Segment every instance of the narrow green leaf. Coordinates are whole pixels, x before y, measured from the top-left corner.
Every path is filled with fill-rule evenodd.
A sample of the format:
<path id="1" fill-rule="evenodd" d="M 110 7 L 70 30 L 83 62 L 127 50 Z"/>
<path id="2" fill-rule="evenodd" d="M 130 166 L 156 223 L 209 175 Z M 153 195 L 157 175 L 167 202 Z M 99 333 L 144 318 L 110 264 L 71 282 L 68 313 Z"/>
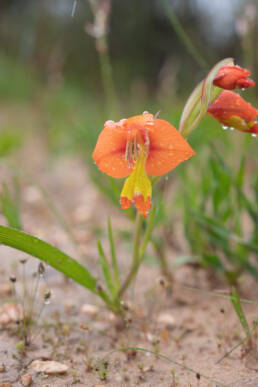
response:
<path id="1" fill-rule="evenodd" d="M 172 267 L 175 269 L 183 265 L 190 264 L 200 264 L 200 259 L 196 257 L 190 256 L 185 256 L 183 255 L 178 257 L 173 260 Z"/>
<path id="2" fill-rule="evenodd" d="M 250 331 L 245 315 L 241 305 L 241 303 L 239 295 L 236 289 L 237 288 L 233 288 L 233 292 L 230 295 L 232 304 L 237 315 L 244 331 L 247 337 L 250 337 Z"/>
<path id="3" fill-rule="evenodd" d="M 139 351 L 152 354 L 155 356 L 165 360 L 172 364 L 184 369 L 185 370 L 196 375 L 197 374 L 199 374 L 202 378 L 207 380 L 215 384 L 219 387 L 229 387 L 229 386 L 201 373 L 183 364 L 155 351 L 150 350 L 139 347 L 121 347 L 123 348 L 116 349 L 109 352 L 99 361 L 103 361 L 106 357 L 111 355 L 114 353 L 121 351 L 126 351 L 130 350 Z"/>
<path id="4" fill-rule="evenodd" d="M 154 225 L 154 221 L 156 210 L 156 204 L 154 204 L 149 218 L 147 227 L 144 235 L 142 244 L 139 250 L 139 262 L 141 261 L 144 255 L 145 251 L 146 248 L 151 236 L 152 230 Z"/>
<path id="5" fill-rule="evenodd" d="M 201 214 L 192 212 L 192 214 L 198 222 L 201 225 L 205 227 L 216 236 L 224 240 L 231 241 L 251 250 L 255 252 L 258 252 L 258 246 L 255 244 L 248 241 L 246 241 L 234 234 L 221 225 L 219 222 L 212 218 L 204 216 Z"/>
<path id="6" fill-rule="evenodd" d="M 108 218 L 108 232 L 110 248 L 111 255 L 112 261 L 112 265 L 114 274 L 114 278 L 116 286 L 116 290 L 118 291 L 120 287 L 120 281 L 118 265 L 116 255 L 115 246 L 114 242 L 112 226 L 110 218 Z"/>
<path id="7" fill-rule="evenodd" d="M 60 250 L 46 242 L 29 234 L 4 226 L 0 226 L 0 242 L 4 245 L 12 247 L 38 258 L 53 267 L 57 270 L 94 293 L 97 294 L 96 286 L 96 279 L 92 277 L 85 267 L 80 264 L 74 259 Z"/>
<path id="8" fill-rule="evenodd" d="M 207 63 L 203 57 L 202 58 L 201 52 L 198 52 L 198 51 L 192 42 L 192 41 L 186 33 L 184 28 L 181 24 L 174 11 L 173 12 L 172 4 L 167 0 L 162 0 L 162 3 L 167 16 L 170 21 L 170 22 L 176 33 L 181 40 L 185 47 L 196 62 L 201 67 L 205 69 L 209 68 L 208 64 Z"/>
<path id="9" fill-rule="evenodd" d="M 250 201 L 239 185 L 238 185 L 236 180 L 232 174 L 231 170 L 220 155 L 215 146 L 211 144 L 211 148 L 212 148 L 214 154 L 221 165 L 224 169 L 224 170 L 227 174 L 231 180 L 233 184 L 236 189 L 239 196 L 242 201 L 243 205 L 244 205 L 246 210 L 249 214 L 255 224 L 258 224 L 258 210 L 256 205 Z"/>
<path id="10" fill-rule="evenodd" d="M 17 229 L 21 229 L 22 227 L 21 225 L 20 212 L 18 204 L 13 200 L 6 184 L 2 184 L 2 191 L 0 197 L 0 203 L 2 212 L 6 219 L 7 219 L 9 226 Z"/>
<path id="11" fill-rule="evenodd" d="M 109 265 L 108 261 L 102 246 L 101 242 L 98 240 L 97 244 L 99 255 L 99 263 L 101 267 L 104 277 L 106 283 L 108 287 L 108 288 L 113 296 L 116 294 L 116 287 L 114 283 L 110 272 Z"/>
<path id="12" fill-rule="evenodd" d="M 243 187 L 244 180 L 245 168 L 245 157 L 244 155 L 241 159 L 241 160 L 238 172 L 235 180 L 236 180 L 237 185 L 241 188 Z"/>
<path id="13" fill-rule="evenodd" d="M 224 266 L 219 258 L 220 257 L 216 254 L 209 253 L 205 253 L 203 256 L 204 263 L 212 267 L 217 270 L 221 271 L 225 271 L 225 267 Z"/>

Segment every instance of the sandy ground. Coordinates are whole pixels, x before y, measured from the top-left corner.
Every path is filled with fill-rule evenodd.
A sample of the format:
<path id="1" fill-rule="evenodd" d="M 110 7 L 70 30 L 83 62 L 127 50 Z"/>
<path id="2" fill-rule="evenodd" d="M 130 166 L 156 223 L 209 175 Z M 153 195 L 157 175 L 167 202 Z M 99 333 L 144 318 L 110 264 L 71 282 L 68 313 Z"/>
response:
<path id="1" fill-rule="evenodd" d="M 194 386 L 205 387 L 212 386 L 253 387 L 258 386 L 258 361 L 255 349 L 256 334 L 253 338 L 253 351 L 247 352 L 241 345 L 229 356 L 217 364 L 218 360 L 245 336 L 229 301 L 183 287 L 182 285 L 211 290 L 228 290 L 222 281 L 211 284 L 202 270 L 195 270 L 190 267 L 182 267 L 175 272 L 172 291 L 159 284 L 160 273 L 158 269 L 144 263 L 132 289 L 128 292 L 127 301 L 130 306 L 126 322 L 122 322 L 107 310 L 101 301 L 84 289 L 47 266 L 45 276 L 41 279 L 34 312 L 40 312 L 44 291 L 50 287 L 52 294 L 51 303 L 46 305 L 36 325 L 31 330 L 31 345 L 24 349 L 20 347 L 20 324 L 12 323 L 0 328 L 0 381 L 0 387 L 21 386 L 21 376 L 29 372 L 32 376 L 32 386 L 106 386 L 113 387 L 134 386 L 155 387 Z M 111 215 L 115 229 L 130 227 L 122 212 L 115 210 L 103 199 L 90 183 L 81 160 L 67 158 L 53 161 L 48 161 L 38 138 L 31 143 L 17 156 L 18 160 L 47 191 L 72 228 L 79 245 L 80 255 L 52 213 L 38 189 L 26 180 L 22 178 L 22 219 L 25 231 L 36 235 L 78 258 L 95 276 L 101 278 L 97 265 L 96 229 L 105 226 L 107 217 Z M 17 279 L 16 286 L 18 298 L 22 303 L 22 274 L 23 266 L 19 261 L 26 255 L 0 245 L 0 284 L 8 287 L 10 275 L 15 274 Z M 68 366 L 68 371 L 63 375 L 50 375 L 32 372 L 28 367 L 34 359 L 45 359 L 56 360 Z M 241 284 L 242 297 L 257 300 L 257 284 L 248 276 Z M 170 358 L 171 363 L 152 354 L 132 351 L 112 353 L 103 359 L 111 350 L 134 346 L 156 351 Z M 27 285 L 31 289 L 35 281 L 33 275 L 38 269 L 38 260 L 27 256 L 26 271 Z M 118 239 L 120 268 L 123 274 L 128 267 L 129 252 L 123 252 L 123 244 Z M 245 308 L 248 321 L 252 322 L 257 317 L 257 306 L 248 304 Z M 0 293 L 0 306 L 8 302 L 14 303 L 17 298 L 9 294 L 7 290 Z M 10 181 L 10 170 L 1 165 L 1 181 Z M 96 306 L 95 312 L 82 313 L 84 303 Z M 171 263 L 177 253 L 171 250 L 168 257 Z M 1 225 L 6 221 L 1 217 Z M 192 372 L 182 367 L 192 368 Z"/>

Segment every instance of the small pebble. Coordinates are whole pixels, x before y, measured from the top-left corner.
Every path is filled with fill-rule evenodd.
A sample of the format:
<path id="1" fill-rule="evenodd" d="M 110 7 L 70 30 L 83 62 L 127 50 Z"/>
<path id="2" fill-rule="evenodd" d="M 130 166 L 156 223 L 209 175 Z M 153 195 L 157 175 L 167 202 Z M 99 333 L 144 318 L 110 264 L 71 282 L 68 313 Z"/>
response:
<path id="1" fill-rule="evenodd" d="M 30 385 L 32 382 L 32 375 L 28 373 L 26 374 L 24 374 L 21 378 L 21 384 L 25 387 L 31 386 Z"/>
<path id="2" fill-rule="evenodd" d="M 9 324 L 10 323 L 14 322 L 21 321 L 23 317 L 22 306 L 18 304 L 19 305 L 9 303 L 5 303 L 0 310 L 0 326 L 2 325 L 4 326 Z"/>
<path id="3" fill-rule="evenodd" d="M 0 387 L 12 387 L 12 384 L 9 382 L 2 382 L 1 384 L 0 382 Z"/>
<path id="4" fill-rule="evenodd" d="M 34 360 L 29 366 L 28 368 L 35 371 L 35 372 L 39 373 L 43 372 L 50 375 L 53 374 L 63 374 L 67 372 L 68 368 L 68 366 L 59 362 L 55 361 L 48 361 L 38 360 Z"/>
<path id="5" fill-rule="evenodd" d="M 160 324 L 164 324 L 165 326 L 170 327 L 170 328 L 175 326 L 175 320 L 174 316 L 167 312 L 163 312 L 159 314 L 157 318 L 157 322 Z"/>
<path id="6" fill-rule="evenodd" d="M 99 308 L 97 306 L 90 304 L 83 304 L 80 310 L 81 313 L 88 315 L 93 317 L 97 315 L 99 311 Z"/>
<path id="7" fill-rule="evenodd" d="M 0 296 L 7 296 L 12 294 L 12 288 L 11 284 L 0 284 Z"/>
<path id="8" fill-rule="evenodd" d="M 5 367 L 3 363 L 1 366 L 0 364 L 0 373 L 4 372 L 5 371 Z"/>

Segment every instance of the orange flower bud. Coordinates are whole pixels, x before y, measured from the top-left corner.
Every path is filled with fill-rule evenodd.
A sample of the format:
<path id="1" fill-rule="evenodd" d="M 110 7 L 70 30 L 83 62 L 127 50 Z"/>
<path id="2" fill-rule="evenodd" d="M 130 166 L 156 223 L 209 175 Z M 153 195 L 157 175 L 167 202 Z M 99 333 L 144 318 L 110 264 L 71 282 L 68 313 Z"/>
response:
<path id="1" fill-rule="evenodd" d="M 258 110 L 248 103 L 242 97 L 235 93 L 231 91 L 223 90 L 219 96 L 208 108 L 208 113 L 211 115 L 221 123 L 226 126 L 234 128 L 241 131 L 251 133 L 258 134 L 258 125 L 255 120 L 258 116 Z"/>
<path id="2" fill-rule="evenodd" d="M 255 85 L 254 81 L 248 78 L 251 74 L 249 70 L 242 68 L 239 66 L 231 65 L 233 66 L 226 65 L 222 67 L 221 68 L 216 76 L 213 81 L 214 85 L 224 89 L 231 90 L 232 90 L 236 88 L 241 88 L 245 89 L 251 87 Z"/>

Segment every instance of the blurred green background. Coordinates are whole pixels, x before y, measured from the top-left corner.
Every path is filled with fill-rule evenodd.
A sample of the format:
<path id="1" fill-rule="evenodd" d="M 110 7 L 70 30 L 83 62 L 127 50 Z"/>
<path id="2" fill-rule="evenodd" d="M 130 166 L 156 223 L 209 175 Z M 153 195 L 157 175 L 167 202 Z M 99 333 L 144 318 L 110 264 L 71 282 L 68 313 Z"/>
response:
<path id="1" fill-rule="evenodd" d="M 161 116 L 177 127 L 183 106 L 189 94 L 200 80 L 204 78 L 211 67 L 222 58 L 233 57 L 238 64 L 251 70 L 253 79 L 258 80 L 258 6 L 257 1 L 234 0 L 69 0 L 1 0 L 0 5 L 0 154 L 2 158 L 12 155 L 31 137 L 38 135 L 52 157 L 77 154 L 81 156 L 90 172 L 93 182 L 114 204 L 119 205 L 120 181 L 112 181 L 98 172 L 91 159 L 96 139 L 106 119 L 116 120 L 148 110 L 154 114 L 161 109 Z M 191 257 L 177 262 L 193 262 L 223 271 L 231 281 L 244 269 L 257 276 L 257 229 L 258 225 L 257 204 L 258 190 L 257 167 L 257 139 L 239 132 L 223 131 L 218 123 L 207 117 L 188 139 L 198 155 L 186 166 L 176 168 L 167 184 L 166 204 L 159 205 L 156 222 L 160 227 L 152 243 L 158 252 L 164 240 L 173 245 L 173 223 L 170 217 L 184 214 L 184 232 Z M 258 86 L 244 92 L 243 96 L 257 106 Z M 242 221 L 245 216 L 249 218 L 247 230 Z M 158 190 L 164 197 L 162 185 Z M 229 260 L 230 269 L 223 264 Z"/>

